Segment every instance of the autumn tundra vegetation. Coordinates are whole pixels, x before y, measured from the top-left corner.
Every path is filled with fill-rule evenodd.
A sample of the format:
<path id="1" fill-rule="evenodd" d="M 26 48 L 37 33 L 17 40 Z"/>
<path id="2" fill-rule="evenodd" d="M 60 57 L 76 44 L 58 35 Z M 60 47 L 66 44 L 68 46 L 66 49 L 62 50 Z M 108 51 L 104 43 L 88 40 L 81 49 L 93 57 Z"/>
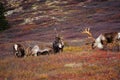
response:
<path id="1" fill-rule="evenodd" d="M 119 80 L 120 76 L 119 77 L 120 68 L 119 70 L 120 64 L 119 66 L 120 53 L 118 52 L 105 51 L 97 49 L 93 50 L 91 49 L 91 45 L 75 46 L 71 46 L 67 45 L 69 46 L 65 46 L 63 52 L 62 52 L 59 54 L 53 55 L 55 54 L 45 55 L 40 55 L 36 57 L 32 56 L 30 56 L 22 58 L 18 58 L 11 54 L 11 56 L 1 57 L 0 66 L 0 79 L 2 80 L 6 79 L 19 80 L 24 80 L 28 79 L 33 80 L 59 80 L 61 79 L 66 80 L 70 79 L 75 80 L 103 80 L 105 79 L 110 80 L 112 79 Z M 1 45 L 4 46 L 6 45 Z"/>
<path id="2" fill-rule="evenodd" d="M 0 0 L 0 2 L 2 1 L 5 7 L 6 11 L 2 17 L 7 20 L 8 20 L 10 27 L 9 29 L 4 27 L 2 27 L 6 29 L 0 31 L 0 80 L 120 80 L 120 51 L 118 51 L 118 45 L 120 48 L 120 17 L 120 0 Z M 56 36 L 55 27 L 57 31 L 62 37 Z"/>

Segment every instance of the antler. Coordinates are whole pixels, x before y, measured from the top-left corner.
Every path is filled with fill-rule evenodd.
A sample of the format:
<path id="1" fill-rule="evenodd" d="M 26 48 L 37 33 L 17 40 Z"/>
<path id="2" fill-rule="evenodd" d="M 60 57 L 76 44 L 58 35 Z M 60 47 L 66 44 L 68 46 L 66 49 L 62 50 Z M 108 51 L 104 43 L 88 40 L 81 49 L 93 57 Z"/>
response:
<path id="1" fill-rule="evenodd" d="M 80 33 L 87 34 L 88 34 L 88 38 L 93 38 L 93 36 L 91 32 L 90 33 L 90 28 L 85 28 L 85 30 L 84 30 Z"/>

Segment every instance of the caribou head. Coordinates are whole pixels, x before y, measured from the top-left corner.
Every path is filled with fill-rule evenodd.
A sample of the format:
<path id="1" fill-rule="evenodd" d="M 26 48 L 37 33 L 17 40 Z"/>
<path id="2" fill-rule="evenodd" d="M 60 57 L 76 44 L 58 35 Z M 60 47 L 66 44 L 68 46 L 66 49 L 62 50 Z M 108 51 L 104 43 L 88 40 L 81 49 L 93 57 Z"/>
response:
<path id="1" fill-rule="evenodd" d="M 15 56 L 20 57 L 24 57 L 25 55 L 25 51 L 22 45 L 20 44 L 14 44 L 13 47 L 13 49 Z"/>
<path id="2" fill-rule="evenodd" d="M 53 47 L 54 53 L 58 53 L 63 51 L 64 45 L 64 43 L 61 37 L 60 36 L 56 36 L 54 42 L 53 43 Z"/>
<path id="3" fill-rule="evenodd" d="M 90 28 L 85 28 L 85 30 L 81 32 L 84 34 L 87 34 L 88 36 L 88 38 L 92 38 L 93 40 L 92 45 L 92 49 L 96 48 L 96 47 L 100 49 L 102 49 L 106 48 L 109 43 L 117 44 L 115 43 L 119 41 L 117 40 L 120 40 L 120 33 L 116 32 L 104 33 L 100 34 L 96 39 L 94 38 L 92 32 L 91 34 Z"/>

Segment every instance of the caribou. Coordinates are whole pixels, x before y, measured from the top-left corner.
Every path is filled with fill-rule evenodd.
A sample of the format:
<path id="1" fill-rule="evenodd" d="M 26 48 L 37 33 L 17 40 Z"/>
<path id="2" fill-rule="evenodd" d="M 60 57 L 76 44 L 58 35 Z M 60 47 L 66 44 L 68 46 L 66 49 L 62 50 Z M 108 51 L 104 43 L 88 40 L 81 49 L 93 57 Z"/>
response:
<path id="1" fill-rule="evenodd" d="M 58 53 L 63 51 L 64 45 L 64 43 L 61 37 L 60 36 L 56 36 L 54 41 L 52 45 L 53 45 L 53 49 L 54 53 Z"/>
<path id="2" fill-rule="evenodd" d="M 40 49 L 41 48 L 37 45 L 35 45 L 31 50 L 33 56 L 45 55 L 48 54 L 48 56 L 51 52 L 51 49 L 50 48 Z"/>
<path id="3" fill-rule="evenodd" d="M 20 57 L 24 57 L 25 55 L 25 51 L 22 45 L 20 44 L 14 44 L 13 47 L 13 54 L 14 52 L 15 56 Z"/>
<path id="4" fill-rule="evenodd" d="M 31 55 L 32 54 L 31 51 L 32 47 L 22 43 L 15 43 L 13 46 L 13 54 L 14 52 L 15 56 L 20 57 L 26 57 Z"/>
<path id="5" fill-rule="evenodd" d="M 24 45 L 26 44 L 16 44 L 16 42 L 13 46 L 13 54 L 14 52 L 15 56 L 20 57 L 35 56 L 43 55 L 50 54 L 52 51 L 52 49 L 47 47 L 48 48 L 40 49 L 40 46 L 38 45 L 31 46 L 33 45 L 30 46 L 30 44 Z"/>
<path id="6" fill-rule="evenodd" d="M 110 45 L 112 50 L 113 48 L 117 47 L 117 51 L 119 51 L 120 41 L 120 32 L 115 32 L 103 33 L 101 34 L 95 39 L 90 31 L 90 28 L 84 28 L 86 29 L 82 31 L 83 34 L 87 34 L 89 38 L 92 38 L 93 39 L 92 46 L 91 44 L 92 49 L 95 49 L 96 47 L 100 49 L 106 50 L 107 48 L 107 51 L 110 47 Z"/>

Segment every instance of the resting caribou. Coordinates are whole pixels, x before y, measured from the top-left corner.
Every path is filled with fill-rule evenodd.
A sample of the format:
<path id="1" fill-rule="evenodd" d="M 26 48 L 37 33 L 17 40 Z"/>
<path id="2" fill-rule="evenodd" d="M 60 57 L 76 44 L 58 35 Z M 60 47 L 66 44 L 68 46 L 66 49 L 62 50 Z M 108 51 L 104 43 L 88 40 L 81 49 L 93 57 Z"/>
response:
<path id="1" fill-rule="evenodd" d="M 111 45 L 113 47 L 111 48 L 117 47 L 118 52 L 119 51 L 120 41 L 120 32 L 116 32 L 104 33 L 101 34 L 95 39 L 90 31 L 90 28 L 86 28 L 83 32 L 82 30 L 82 33 L 87 34 L 88 34 L 88 35 L 91 39 L 92 37 L 94 41 L 92 43 L 92 49 L 96 48 L 96 47 L 100 49 L 110 49 L 107 47 Z"/>
<path id="2" fill-rule="evenodd" d="M 54 53 L 58 53 L 63 51 L 64 45 L 64 43 L 60 36 L 56 36 L 54 41 L 53 44 L 53 49 Z"/>
<path id="3" fill-rule="evenodd" d="M 14 52 L 15 56 L 20 57 L 24 57 L 25 55 L 25 51 L 22 45 L 20 44 L 14 44 L 13 47 L 13 54 Z"/>
<path id="4" fill-rule="evenodd" d="M 15 55 L 15 56 L 20 57 L 32 56 L 30 55 L 34 56 L 43 55 L 50 54 L 52 51 L 52 49 L 47 47 L 48 48 L 40 49 L 40 46 L 36 45 L 31 45 L 30 47 L 30 44 L 25 45 L 27 44 L 14 44 L 13 47 L 13 51 Z"/>
<path id="5" fill-rule="evenodd" d="M 44 55 L 48 54 L 48 56 L 51 52 L 51 49 L 50 48 L 40 49 L 38 45 L 35 45 L 31 50 L 32 55 L 35 56 Z"/>

